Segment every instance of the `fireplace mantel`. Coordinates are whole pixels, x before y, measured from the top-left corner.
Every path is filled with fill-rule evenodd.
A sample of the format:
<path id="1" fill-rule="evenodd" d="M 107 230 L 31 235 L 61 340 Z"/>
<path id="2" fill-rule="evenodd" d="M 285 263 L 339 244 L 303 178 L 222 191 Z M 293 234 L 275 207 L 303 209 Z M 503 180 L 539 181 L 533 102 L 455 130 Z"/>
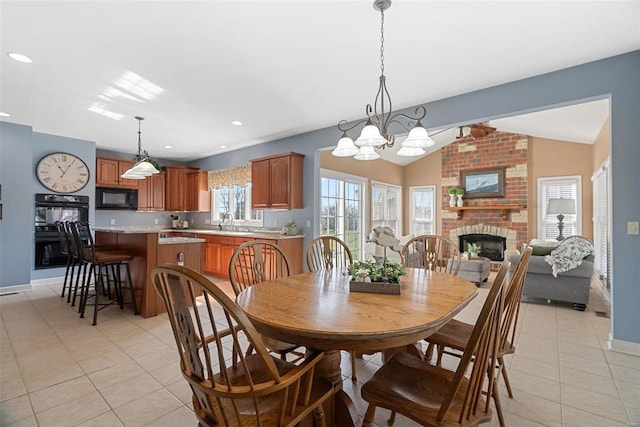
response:
<path id="1" fill-rule="evenodd" d="M 455 207 L 443 206 L 442 210 L 457 211 L 458 219 L 461 219 L 463 211 L 468 210 L 500 210 L 502 213 L 502 220 L 508 220 L 508 215 L 511 210 L 518 210 L 525 209 L 527 206 L 519 205 L 484 205 L 480 206 L 469 206 Z"/>

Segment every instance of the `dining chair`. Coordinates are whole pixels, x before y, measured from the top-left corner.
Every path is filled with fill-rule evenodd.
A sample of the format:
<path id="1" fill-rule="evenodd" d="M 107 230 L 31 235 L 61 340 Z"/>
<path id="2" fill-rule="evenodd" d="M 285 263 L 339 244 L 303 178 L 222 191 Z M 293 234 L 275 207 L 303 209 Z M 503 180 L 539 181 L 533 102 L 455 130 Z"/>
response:
<path id="1" fill-rule="evenodd" d="M 376 408 L 381 407 L 390 409 L 392 413 L 389 425 L 393 424 L 397 412 L 425 426 L 441 426 L 448 425 L 471 426 L 490 421 L 493 416 L 488 399 L 483 398 L 483 393 L 496 396 L 499 392 L 495 388 L 495 376 L 486 374 L 496 362 L 504 297 L 504 286 L 509 263 L 504 262 L 495 280 L 490 289 L 456 370 L 452 371 L 432 364 L 428 361 L 407 353 L 397 353 L 377 371 L 374 375 L 361 389 L 362 398 L 369 403 L 364 417 L 363 426 L 372 427 Z M 469 370 L 469 377 L 464 375 Z"/>
<path id="2" fill-rule="evenodd" d="M 526 246 L 510 279 L 506 290 L 504 311 L 500 327 L 500 339 L 498 347 L 496 381 L 499 379 L 499 375 L 502 374 L 510 398 L 514 398 L 504 362 L 504 356 L 515 352 L 515 339 L 523 287 L 529 260 L 534 249 L 530 246 Z M 434 345 L 437 349 L 437 358 L 436 365 L 441 366 L 442 357 L 444 353 L 460 357 L 460 352 L 464 350 L 472 334 L 474 325 L 453 319 L 448 322 L 436 333 L 425 339 L 429 343 L 426 355 L 427 359 L 431 359 Z M 499 400 L 494 400 L 500 424 L 504 427 L 504 420 Z M 456 351 L 446 351 L 447 347 Z"/>
<path id="3" fill-rule="evenodd" d="M 314 238 L 307 248 L 306 258 L 309 271 L 314 272 L 324 270 L 330 270 L 335 268 L 341 272 L 353 264 L 353 258 L 351 252 L 344 241 L 334 236 L 327 235 Z M 350 351 L 351 365 L 351 379 L 353 383 L 357 383 L 356 368 L 356 360 L 359 354 L 354 351 Z"/>
<path id="4" fill-rule="evenodd" d="M 290 263 L 288 257 L 277 244 L 262 240 L 247 241 L 236 248 L 231 258 L 229 266 L 229 276 L 232 287 L 236 296 L 241 292 L 251 286 L 265 281 L 290 276 Z M 263 336 L 263 340 L 269 349 L 278 354 L 285 361 L 288 353 L 293 352 L 299 345 L 288 343 Z M 303 354 L 296 352 L 294 356 L 299 357 Z"/>
<path id="5" fill-rule="evenodd" d="M 353 258 L 351 252 L 345 242 L 337 237 L 328 235 L 323 235 L 312 240 L 307 249 L 306 256 L 306 260 L 309 271 L 329 270 L 335 268 L 341 271 L 344 271 L 353 264 Z"/>
<path id="6" fill-rule="evenodd" d="M 317 425 L 325 426 L 322 404 L 333 395 L 333 384 L 314 375 L 315 367 L 324 355 L 319 352 L 311 353 L 298 365 L 281 360 L 273 356 L 266 348 L 262 338 L 243 311 L 217 286 L 204 276 L 185 267 L 172 264 L 165 264 L 152 269 L 152 279 L 156 290 L 165 304 L 179 355 L 181 372 L 191 389 L 194 410 L 201 426 L 271 426 L 293 426 L 313 413 Z M 249 346 L 253 351 L 247 352 Z"/>
<path id="7" fill-rule="evenodd" d="M 406 243 L 401 251 L 401 257 L 405 267 L 417 268 L 421 268 L 433 271 L 443 272 L 447 274 L 457 275 L 460 267 L 461 261 L 460 253 L 456 245 L 450 240 L 442 236 L 434 235 L 421 235 L 413 238 Z"/>

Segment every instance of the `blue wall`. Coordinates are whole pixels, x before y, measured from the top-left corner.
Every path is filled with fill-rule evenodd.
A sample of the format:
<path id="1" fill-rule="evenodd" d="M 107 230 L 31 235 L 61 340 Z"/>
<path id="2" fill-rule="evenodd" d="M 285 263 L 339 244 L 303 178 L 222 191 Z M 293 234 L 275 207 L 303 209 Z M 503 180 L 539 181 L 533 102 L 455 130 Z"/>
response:
<path id="1" fill-rule="evenodd" d="M 640 221 L 640 201 L 636 184 L 640 182 L 640 100 L 640 50 L 630 53 L 458 96 L 432 102 L 426 105 L 428 113 L 425 125 L 431 128 L 456 125 L 533 111 L 601 98 L 611 98 L 611 139 L 613 218 L 613 259 L 612 332 L 615 339 L 640 343 L 640 264 L 633 258 L 640 244 L 640 237 L 626 235 L 626 221 Z M 304 154 L 304 209 L 279 212 L 269 211 L 265 212 L 265 226 L 279 226 L 291 219 L 296 220 L 306 231 L 305 244 L 312 238 L 313 231 L 306 228 L 306 220 L 313 219 L 314 228 L 319 224 L 313 201 L 318 199 L 317 181 L 319 164 L 318 150 L 335 144 L 340 135 L 334 126 L 327 128 L 195 161 L 189 165 L 211 170 L 246 164 L 249 159 L 282 152 L 294 151 Z M 30 257 L 32 242 L 32 212 L 35 174 L 32 170 L 42 151 L 19 146 L 32 144 L 30 132 L 22 130 L 12 125 L 2 124 L 1 166 L 0 177 L 4 183 L 11 176 L 12 194 L 5 203 L 5 190 L 3 185 L 3 205 L 10 200 L 21 206 L 12 206 L 11 218 L 0 225 L 0 241 L 3 267 L 7 265 L 3 259 L 8 245 L 13 249 L 26 247 Z M 14 150 L 19 150 L 25 159 L 32 155 L 32 169 L 28 174 L 7 158 L 9 151 L 13 157 Z M 8 224 L 20 225 L 24 232 L 17 235 L 7 228 Z M 3 268 L 0 277 L 4 287 L 6 274 Z M 29 223 L 26 227 L 20 215 L 26 215 Z M 53 138 L 60 144 L 66 140 Z M 202 219 L 204 215 L 197 214 L 195 218 Z"/>
<path id="2" fill-rule="evenodd" d="M 0 174 L 2 213 L 2 219 L 0 223 L 0 286 L 27 286 L 30 282 L 32 244 L 34 231 L 33 220 L 34 215 L 33 208 L 34 203 L 30 187 L 35 177 L 32 161 L 33 157 L 32 131 L 31 127 L 4 123 L 0 122 Z"/>

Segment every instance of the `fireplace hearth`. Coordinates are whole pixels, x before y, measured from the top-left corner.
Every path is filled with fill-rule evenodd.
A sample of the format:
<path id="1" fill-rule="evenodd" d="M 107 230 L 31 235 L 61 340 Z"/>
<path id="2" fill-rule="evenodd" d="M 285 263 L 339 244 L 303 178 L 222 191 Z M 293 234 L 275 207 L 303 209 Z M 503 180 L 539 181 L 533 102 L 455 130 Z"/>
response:
<path id="1" fill-rule="evenodd" d="M 499 236 L 488 234 L 465 234 L 463 235 L 459 235 L 459 249 L 461 253 L 466 251 L 469 244 L 474 243 L 480 246 L 481 250 L 479 256 L 488 258 L 492 261 L 504 261 L 504 252 L 506 248 L 506 238 Z"/>

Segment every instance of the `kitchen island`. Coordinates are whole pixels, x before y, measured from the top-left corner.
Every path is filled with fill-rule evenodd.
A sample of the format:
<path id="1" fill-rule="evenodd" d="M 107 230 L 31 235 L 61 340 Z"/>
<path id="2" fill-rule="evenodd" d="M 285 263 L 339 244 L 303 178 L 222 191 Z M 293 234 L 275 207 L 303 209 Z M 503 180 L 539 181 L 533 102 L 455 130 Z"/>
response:
<path id="1" fill-rule="evenodd" d="M 95 240 L 97 245 L 112 247 L 125 250 L 132 254 L 133 258 L 130 265 L 137 306 L 142 317 L 151 317 L 166 311 L 162 301 L 155 291 L 151 278 L 151 271 L 155 266 L 165 263 L 184 263 L 183 265 L 195 271 L 228 279 L 228 270 L 231 257 L 236 248 L 245 241 L 266 240 L 279 245 L 289 258 L 291 275 L 303 273 L 303 235 L 288 236 L 272 230 L 245 231 L 209 229 L 168 229 L 156 226 L 152 227 L 95 227 Z"/>
<path id="2" fill-rule="evenodd" d="M 95 240 L 97 245 L 110 247 L 125 250 L 133 256 L 130 266 L 137 306 L 142 316 L 146 318 L 155 316 L 166 311 L 163 302 L 155 290 L 152 282 L 151 271 L 155 266 L 166 263 L 181 264 L 197 272 L 202 272 L 202 256 L 204 239 L 183 237 L 159 238 L 162 229 L 155 227 L 95 227 Z"/>

